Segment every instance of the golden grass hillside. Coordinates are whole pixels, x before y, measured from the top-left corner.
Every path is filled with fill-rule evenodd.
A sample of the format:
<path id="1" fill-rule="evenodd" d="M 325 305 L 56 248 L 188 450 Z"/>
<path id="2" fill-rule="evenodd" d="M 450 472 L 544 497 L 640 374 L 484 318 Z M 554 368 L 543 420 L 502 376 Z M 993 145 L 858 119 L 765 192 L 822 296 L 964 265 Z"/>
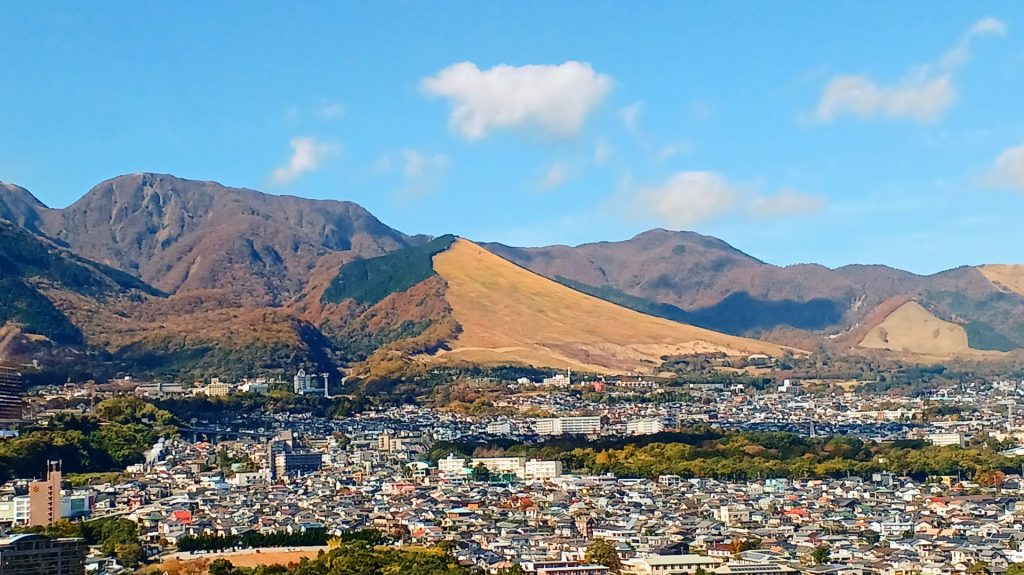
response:
<path id="1" fill-rule="evenodd" d="M 450 350 L 436 355 L 435 359 L 463 360 L 483 364 L 516 363 L 562 368 L 571 368 L 601 373 L 652 372 L 660 365 L 662 356 L 721 352 L 734 356 L 758 353 L 781 357 L 788 349 L 769 343 L 720 333 L 642 314 L 603 300 L 586 295 L 520 267 L 460 238 L 446 251 L 434 256 L 434 268 L 448 285 L 446 296 L 462 332 L 450 345 Z"/>
<path id="2" fill-rule="evenodd" d="M 962 326 L 939 319 L 915 301 L 908 301 L 899 307 L 868 332 L 858 345 L 863 348 L 939 356 L 946 356 L 970 352 L 967 333 Z"/>
<path id="3" fill-rule="evenodd" d="M 978 267 L 980 273 L 994 285 L 1000 289 L 1018 294 L 1024 296 L 1024 265 L 989 264 Z"/>

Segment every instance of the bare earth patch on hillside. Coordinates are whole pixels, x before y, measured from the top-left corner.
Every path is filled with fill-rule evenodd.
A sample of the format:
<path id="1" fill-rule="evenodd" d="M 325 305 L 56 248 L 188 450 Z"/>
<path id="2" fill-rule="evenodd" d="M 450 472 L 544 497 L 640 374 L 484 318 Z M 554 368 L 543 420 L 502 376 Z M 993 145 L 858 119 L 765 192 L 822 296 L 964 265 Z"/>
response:
<path id="1" fill-rule="evenodd" d="M 446 295 L 462 332 L 447 351 L 437 357 L 490 364 L 516 362 L 540 366 L 565 367 L 602 373 L 640 372 L 651 373 L 662 363 L 661 356 L 720 352 L 733 356 L 760 353 L 781 357 L 786 349 L 770 343 L 724 334 L 647 315 L 578 292 L 511 263 L 461 238 L 448 250 L 433 257 L 435 270 L 449 284 Z"/>
<path id="2" fill-rule="evenodd" d="M 1000 289 L 1018 294 L 1024 296 L 1024 265 L 991 264 L 978 267 L 979 272 L 994 285 Z"/>
<path id="3" fill-rule="evenodd" d="M 868 332 L 858 345 L 863 348 L 941 356 L 952 355 L 971 352 L 966 331 L 962 326 L 939 319 L 915 301 L 909 301 L 899 307 Z"/>
<path id="4" fill-rule="evenodd" d="M 193 555 L 186 553 L 176 553 L 151 569 L 150 573 L 160 573 L 166 570 L 171 570 L 186 563 L 190 563 L 194 565 L 205 564 L 219 558 L 224 558 L 228 560 L 236 567 L 253 567 L 275 565 L 286 566 L 299 563 L 302 558 L 315 559 L 320 551 L 327 551 L 329 547 L 324 546 L 312 547 L 246 549 L 234 551 L 215 552 Z"/>

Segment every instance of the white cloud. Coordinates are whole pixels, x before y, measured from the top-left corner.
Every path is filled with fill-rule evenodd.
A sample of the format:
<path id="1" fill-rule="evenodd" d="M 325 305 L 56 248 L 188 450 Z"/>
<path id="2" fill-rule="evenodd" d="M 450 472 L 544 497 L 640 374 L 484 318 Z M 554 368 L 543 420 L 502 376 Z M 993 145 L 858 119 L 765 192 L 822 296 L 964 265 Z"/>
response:
<path id="1" fill-rule="evenodd" d="M 312 137 L 296 137 L 289 142 L 293 152 L 287 164 L 274 169 L 271 175 L 272 182 L 279 184 L 288 184 L 305 173 L 317 170 L 327 159 L 340 153 L 340 146 L 330 142 L 321 141 Z"/>
<path id="2" fill-rule="evenodd" d="M 571 170 L 567 165 L 561 162 L 556 162 L 547 169 L 541 182 L 542 189 L 551 189 L 559 187 L 565 183 L 571 177 Z"/>
<path id="3" fill-rule="evenodd" d="M 457 63 L 443 69 L 434 76 L 423 79 L 420 86 L 425 93 L 450 99 L 453 107 L 449 121 L 451 129 L 467 140 L 479 140 L 496 129 L 531 127 L 553 136 L 568 137 L 578 134 L 585 120 L 602 103 L 612 87 L 612 80 L 609 76 L 595 72 L 590 64 L 572 61 L 557 65 L 533 65 L 517 66 L 501 65 L 482 71 L 472 62 Z"/>
<path id="4" fill-rule="evenodd" d="M 824 209 L 825 199 L 785 189 L 771 195 L 762 195 L 751 189 L 735 184 L 722 175 L 705 171 L 689 171 L 676 174 L 659 186 L 635 189 L 627 194 L 630 211 L 639 217 L 654 219 L 671 228 L 684 229 L 699 223 L 728 216 L 775 217 L 812 213 Z"/>
<path id="5" fill-rule="evenodd" d="M 742 195 L 739 189 L 715 173 L 702 171 L 678 173 L 661 185 L 638 190 L 633 199 L 635 210 L 642 216 L 654 218 L 673 228 L 686 228 L 700 222 L 719 217 L 734 210 L 738 204 Z"/>
<path id="6" fill-rule="evenodd" d="M 680 154 L 687 153 L 693 149 L 691 144 L 684 142 L 681 143 L 667 144 L 660 148 L 657 153 L 657 159 L 660 161 L 666 161 Z"/>
<path id="7" fill-rule="evenodd" d="M 1024 145 L 1008 148 L 998 156 L 986 178 L 986 183 L 996 187 L 1009 188 L 1024 192 Z"/>
<path id="8" fill-rule="evenodd" d="M 431 191 L 439 184 L 442 177 L 452 163 L 447 156 L 438 152 L 427 152 L 410 148 L 405 148 L 394 153 L 381 156 L 373 163 L 373 171 L 382 174 L 390 173 L 399 170 L 404 180 L 403 194 L 408 196 L 421 195 Z"/>
<path id="9" fill-rule="evenodd" d="M 372 167 L 373 171 L 380 174 L 391 172 L 394 167 L 394 158 L 390 155 L 382 155 L 375 161 Z"/>
<path id="10" fill-rule="evenodd" d="M 805 194 L 789 189 L 784 189 L 773 195 L 755 198 L 750 205 L 750 210 L 753 215 L 760 216 L 782 216 L 806 214 L 818 212 L 825 208 L 826 201 L 822 197 Z"/>
<path id="11" fill-rule="evenodd" d="M 1006 27 L 1002 22 L 994 18 L 987 18 L 977 21 L 938 62 L 914 67 L 900 80 L 894 84 L 886 85 L 866 75 L 838 75 L 832 78 L 824 89 L 814 115 L 815 119 L 821 123 L 830 122 L 842 116 L 851 116 L 862 119 L 875 118 L 904 119 L 923 123 L 935 121 L 956 102 L 957 92 L 954 77 L 956 70 L 968 60 L 973 40 L 980 36 L 1005 35 Z"/>
<path id="12" fill-rule="evenodd" d="M 935 121 L 954 103 L 957 94 L 951 74 L 947 73 L 934 77 L 919 72 L 893 86 L 883 86 L 867 76 L 838 76 L 832 79 L 824 91 L 816 113 L 816 119 L 820 122 L 829 122 L 840 116 L 847 115 L 863 119 L 878 117 L 898 119 L 907 119 L 923 122 Z"/>
<path id="13" fill-rule="evenodd" d="M 593 159 L 595 164 L 600 165 L 605 164 L 614 152 L 614 150 L 606 138 L 602 137 L 596 141 L 594 148 Z"/>
<path id="14" fill-rule="evenodd" d="M 635 131 L 639 126 L 639 120 L 644 110 L 645 105 L 641 100 L 623 108 L 619 111 L 619 115 L 625 127 L 631 131 Z"/>
<path id="15" fill-rule="evenodd" d="M 985 36 L 1005 36 L 1007 29 L 1006 25 L 1001 21 L 992 17 L 987 17 L 978 21 L 964 34 L 953 48 L 943 56 L 940 65 L 948 70 L 961 66 L 969 59 L 972 42 L 975 38 Z"/>
<path id="16" fill-rule="evenodd" d="M 427 153 L 412 149 L 404 149 L 399 152 L 403 165 L 403 171 L 406 177 L 412 179 L 420 179 L 434 175 L 441 171 L 445 170 L 449 165 L 449 159 L 444 154 L 438 153 Z"/>
<path id="17" fill-rule="evenodd" d="M 314 111 L 318 117 L 325 119 L 339 119 L 344 117 L 348 111 L 345 105 L 339 102 L 328 101 L 324 100 Z"/>

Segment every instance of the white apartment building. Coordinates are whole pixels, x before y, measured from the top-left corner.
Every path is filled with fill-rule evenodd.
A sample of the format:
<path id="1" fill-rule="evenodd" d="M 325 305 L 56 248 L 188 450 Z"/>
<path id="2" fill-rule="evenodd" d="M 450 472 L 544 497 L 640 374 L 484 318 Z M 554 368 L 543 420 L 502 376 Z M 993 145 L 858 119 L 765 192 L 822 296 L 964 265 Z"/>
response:
<path id="1" fill-rule="evenodd" d="M 570 387 L 572 382 L 571 375 L 571 371 L 567 371 L 567 374 L 555 374 L 554 376 L 542 379 L 541 385 L 561 387 Z"/>
<path id="2" fill-rule="evenodd" d="M 211 397 L 222 397 L 230 394 L 232 387 L 230 384 L 222 382 L 217 378 L 212 378 L 209 385 L 203 388 L 202 389 L 204 394 Z"/>
<path id="3" fill-rule="evenodd" d="M 474 458 L 471 460 L 470 467 L 475 468 L 479 465 L 484 465 L 492 474 L 499 475 L 514 475 L 517 477 L 522 477 L 524 472 L 526 461 L 526 457 L 489 457 L 487 458 Z"/>
<path id="4" fill-rule="evenodd" d="M 963 447 L 966 443 L 964 435 L 958 432 L 940 432 L 938 433 L 932 433 L 927 436 L 927 440 L 933 445 L 938 446 L 956 446 Z"/>
<path id="5" fill-rule="evenodd" d="M 626 423 L 626 430 L 628 435 L 644 435 L 660 433 L 665 430 L 664 424 L 658 418 L 642 418 L 644 419 L 631 420 Z"/>
<path id="6" fill-rule="evenodd" d="M 489 423 L 486 428 L 486 433 L 494 435 L 507 435 L 511 433 L 512 429 L 511 421 L 506 420 L 500 420 L 498 421 L 494 421 Z"/>
<path id="7" fill-rule="evenodd" d="M 523 476 L 528 479 L 549 479 L 561 476 L 563 472 L 563 467 L 561 461 L 547 461 L 532 459 L 525 463 L 523 472 Z"/>
<path id="8" fill-rule="evenodd" d="M 572 417 L 549 418 L 537 420 L 535 424 L 535 431 L 540 435 L 553 435 L 576 434 L 588 435 L 599 433 L 601 429 L 601 418 L 598 416 L 576 416 Z"/>
<path id="9" fill-rule="evenodd" d="M 239 386 L 239 390 L 243 393 L 260 394 L 265 394 L 269 392 L 270 387 L 268 383 L 264 382 L 259 382 L 247 381 Z"/>
<path id="10" fill-rule="evenodd" d="M 23 495 L 19 496 L 11 496 L 0 499 L 0 523 L 25 525 L 29 522 L 30 499 L 28 495 Z"/>
<path id="11" fill-rule="evenodd" d="M 462 476 L 466 474 L 467 464 L 466 460 L 453 454 L 449 454 L 449 456 L 438 461 L 438 470 L 442 475 L 449 476 Z"/>
<path id="12" fill-rule="evenodd" d="M 634 575 L 693 575 L 699 568 L 709 573 L 723 562 L 723 559 L 692 554 L 682 554 L 678 555 L 651 555 L 635 561 L 631 561 L 628 570 Z"/>

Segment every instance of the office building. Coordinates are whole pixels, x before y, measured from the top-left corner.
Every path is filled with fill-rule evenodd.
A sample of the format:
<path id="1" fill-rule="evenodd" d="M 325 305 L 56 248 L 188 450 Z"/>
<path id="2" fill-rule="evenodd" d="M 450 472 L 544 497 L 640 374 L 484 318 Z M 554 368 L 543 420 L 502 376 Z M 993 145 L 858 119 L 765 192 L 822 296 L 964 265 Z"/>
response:
<path id="1" fill-rule="evenodd" d="M 50 526 L 60 518 L 61 510 L 61 485 L 62 481 L 61 462 L 57 461 L 48 461 L 46 479 L 29 482 L 29 497 L 30 501 L 29 522 L 30 526 Z"/>
<path id="2" fill-rule="evenodd" d="M 12 367 L 0 365 L 0 422 L 14 422 L 23 419 L 23 409 L 22 394 L 23 390 L 21 373 Z"/>
<path id="3" fill-rule="evenodd" d="M 87 546 L 82 538 L 63 538 L 55 539 L 36 534 L 20 534 L 0 539 L 0 575 L 84 575 Z"/>
<path id="4" fill-rule="evenodd" d="M 322 456 L 314 452 L 303 450 L 294 450 L 294 451 L 283 453 L 278 453 L 275 457 L 273 470 L 275 478 L 286 477 L 291 477 L 310 474 L 320 470 L 322 463 Z"/>
<path id="5" fill-rule="evenodd" d="M 267 443 L 267 467 L 271 482 L 284 477 L 290 477 L 312 473 L 320 469 L 323 459 L 322 455 L 299 447 L 295 444 L 293 433 L 289 431 L 280 431 L 276 438 Z"/>

